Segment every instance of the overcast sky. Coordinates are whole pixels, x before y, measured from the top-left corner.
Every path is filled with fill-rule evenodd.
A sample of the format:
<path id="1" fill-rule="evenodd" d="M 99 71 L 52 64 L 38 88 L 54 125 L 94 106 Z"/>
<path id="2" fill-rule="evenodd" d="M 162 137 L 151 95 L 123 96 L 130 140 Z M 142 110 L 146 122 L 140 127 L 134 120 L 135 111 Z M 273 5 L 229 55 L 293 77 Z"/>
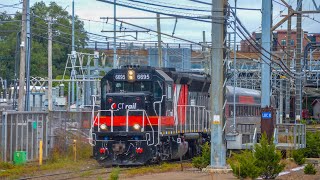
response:
<path id="1" fill-rule="evenodd" d="M 80 18 L 89 20 L 84 21 L 86 30 L 90 32 L 111 36 L 114 34 L 110 33 L 102 33 L 101 30 L 113 30 L 113 19 L 109 20 L 107 25 L 105 22 L 93 22 L 96 21 L 104 21 L 99 18 L 102 17 L 113 17 L 113 5 L 93 0 L 75 0 L 75 14 L 79 16 Z M 202 41 L 202 31 L 206 31 L 206 40 L 210 39 L 211 26 L 209 23 L 186 20 L 179 19 L 176 27 L 175 36 L 181 37 L 187 39 L 198 42 Z M 261 11 L 252 11 L 238 10 L 237 14 L 242 22 L 250 32 L 261 30 Z M 144 2 L 160 3 L 164 5 L 210 10 L 210 6 L 193 2 L 186 0 L 177 0 L 173 1 L 163 0 L 144 0 Z M 304 30 L 313 33 L 320 33 L 320 15 L 309 14 L 308 17 L 303 17 L 302 25 Z M 117 7 L 117 17 L 139 17 L 143 16 L 148 17 L 155 17 L 155 14 L 127 8 L 123 7 Z M 287 10 L 284 6 L 279 4 L 280 0 L 273 1 L 273 24 L 275 24 L 283 18 L 281 15 L 287 14 Z M 156 19 L 149 20 L 127 19 L 125 21 L 139 25 L 151 29 L 156 30 Z M 172 34 L 174 28 L 175 20 L 173 19 L 161 19 L 161 30 L 165 33 Z M 253 8 L 261 8 L 261 4 L 262 0 L 238 0 L 238 7 Z M 71 13 L 72 11 L 72 0 L 55 0 L 55 2 Z M 156 41 L 156 36 L 144 33 L 140 33 L 139 36 L 140 40 Z M 304 0 L 303 5 L 303 10 L 316 10 L 311 0 Z M 21 0 L 1 0 L 0 5 L 9 5 L 19 3 Z M 0 8 L 0 12 L 6 11 L 12 13 L 22 9 L 16 8 L 4 8 Z M 210 12 L 198 12 L 188 11 L 189 15 L 201 14 L 199 15 L 210 15 Z M 295 8 L 296 6 L 296 0 L 285 0 Z M 163 36 L 163 42 L 172 42 L 175 40 L 169 39 L 165 39 Z M 180 10 L 165 11 L 171 13 L 178 13 L 182 11 Z M 296 18 L 293 18 L 292 28 L 295 29 L 296 25 L 295 24 Z M 30 0 L 30 4 L 33 5 L 38 0 Z M 286 28 L 286 23 L 285 23 L 277 29 Z M 234 7 L 234 0 L 229 0 L 229 3 Z M 138 29 L 136 28 L 124 25 L 124 27 L 132 29 Z M 51 0 L 44 0 L 47 5 Z M 125 0 L 118 0 L 118 2 L 128 2 Z M 320 3 L 319 0 L 316 0 L 319 7 Z M 210 3 L 210 0 L 201 0 Z M 96 40 L 105 40 L 100 38 L 96 38 Z M 22 7 L 22 3 L 16 7 Z M 120 33 L 119 32 L 118 36 L 125 35 Z M 316 20 L 310 20 L 314 18 Z"/>

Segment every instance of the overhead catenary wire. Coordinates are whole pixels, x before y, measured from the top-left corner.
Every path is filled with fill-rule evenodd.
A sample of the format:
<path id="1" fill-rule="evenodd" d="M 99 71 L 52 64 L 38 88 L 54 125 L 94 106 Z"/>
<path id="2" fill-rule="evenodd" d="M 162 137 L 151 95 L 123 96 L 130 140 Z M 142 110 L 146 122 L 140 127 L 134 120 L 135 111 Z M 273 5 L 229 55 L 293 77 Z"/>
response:
<path id="1" fill-rule="evenodd" d="M 254 43 L 255 41 L 256 46 L 260 47 L 259 48 L 272 56 L 277 58 L 278 59 L 279 59 L 280 64 L 272 59 L 267 58 L 272 62 L 276 62 L 274 63 L 279 64 L 280 68 L 291 73 L 295 75 L 299 75 L 298 76 L 305 74 L 303 73 L 297 73 L 290 70 L 291 69 L 287 67 L 281 60 L 281 59 L 272 53 L 268 51 L 262 47 L 261 46 L 256 40 L 257 39 L 253 39 L 248 31 L 243 25 L 238 17 L 236 17 L 236 21 L 238 21 L 238 23 L 240 26 L 241 27 L 237 26 L 237 29 L 242 30 L 238 28 L 241 28 L 239 27 L 243 28 L 243 29 L 247 35 L 247 37 L 251 37 L 250 38 Z M 233 14 L 235 13 L 231 10 L 231 11 Z M 249 39 L 248 41 L 251 43 L 251 42 Z M 260 51 L 259 51 L 259 52 L 263 53 Z"/>
<path id="2" fill-rule="evenodd" d="M 181 10 L 194 11 L 207 12 L 211 12 L 211 10 L 200 9 L 190 8 L 176 7 L 164 5 L 160 4 L 150 3 L 150 1 L 145 2 L 147 1 L 131 0 L 126 0 L 129 1 L 139 3 L 150 5 L 154 6 L 167 8 L 172 9 L 177 9 Z M 218 11 L 220 12 L 223 10 Z"/>

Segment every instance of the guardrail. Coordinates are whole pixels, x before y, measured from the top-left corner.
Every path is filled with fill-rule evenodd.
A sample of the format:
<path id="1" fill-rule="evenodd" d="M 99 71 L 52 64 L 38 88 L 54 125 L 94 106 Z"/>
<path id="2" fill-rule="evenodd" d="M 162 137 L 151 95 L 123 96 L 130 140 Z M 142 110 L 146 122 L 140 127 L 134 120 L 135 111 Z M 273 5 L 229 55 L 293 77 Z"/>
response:
<path id="1" fill-rule="evenodd" d="M 298 149 L 305 148 L 306 146 L 306 125 L 304 124 L 289 124 L 285 123 L 287 124 L 276 124 L 276 128 L 274 130 L 274 144 L 275 142 L 277 148 L 280 149 Z"/>

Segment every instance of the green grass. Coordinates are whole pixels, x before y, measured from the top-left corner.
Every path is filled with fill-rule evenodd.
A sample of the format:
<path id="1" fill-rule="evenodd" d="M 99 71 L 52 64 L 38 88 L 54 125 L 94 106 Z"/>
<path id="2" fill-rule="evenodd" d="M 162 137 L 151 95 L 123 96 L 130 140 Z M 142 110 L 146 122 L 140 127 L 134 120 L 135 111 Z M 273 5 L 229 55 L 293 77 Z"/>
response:
<path id="1" fill-rule="evenodd" d="M 80 160 L 76 162 L 72 160 L 68 159 L 63 159 L 52 162 L 45 163 L 41 166 L 40 166 L 36 163 L 29 163 L 25 165 L 20 165 L 18 166 L 10 164 L 12 165 L 8 166 L 11 168 L 3 168 L 3 163 L 0 163 L 0 174 L 0 179 L 5 177 L 10 178 L 15 178 L 23 175 L 26 176 L 32 176 L 41 174 L 41 171 L 47 171 L 61 169 L 68 171 L 80 170 L 81 166 L 86 165 L 88 164 L 88 160 Z M 83 176 L 84 175 L 85 176 L 88 172 L 84 172 Z"/>
<path id="2" fill-rule="evenodd" d="M 86 172 L 82 172 L 80 175 L 80 177 L 88 177 L 94 174 L 93 173 L 92 171 L 84 171 Z"/>
<path id="3" fill-rule="evenodd" d="M 34 162 L 28 163 L 24 165 L 14 165 L 11 163 L 0 162 L 0 179 L 4 178 L 13 179 L 18 178 L 21 176 L 32 176 L 39 175 L 45 171 L 51 171 L 59 169 L 63 169 L 65 171 L 71 171 L 80 170 L 84 166 L 90 164 L 88 163 L 94 164 L 97 162 L 89 157 L 92 155 L 92 150 L 91 146 L 87 144 L 82 144 L 80 143 L 76 145 L 78 150 L 77 153 L 77 161 L 75 161 L 73 156 L 72 147 L 69 147 L 67 153 L 64 153 L 61 149 L 57 148 L 52 150 L 51 155 L 46 161 L 44 161 L 42 166 L 38 166 L 38 162 Z M 90 171 L 88 172 L 83 172 L 82 176 L 89 176 Z"/>

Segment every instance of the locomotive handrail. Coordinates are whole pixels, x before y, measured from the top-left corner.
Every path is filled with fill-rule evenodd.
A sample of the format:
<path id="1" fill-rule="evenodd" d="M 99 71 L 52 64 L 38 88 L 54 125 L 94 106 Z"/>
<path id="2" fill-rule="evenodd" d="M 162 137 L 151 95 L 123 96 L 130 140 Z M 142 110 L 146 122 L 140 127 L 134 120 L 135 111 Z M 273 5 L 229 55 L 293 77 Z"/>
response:
<path id="1" fill-rule="evenodd" d="M 143 116 L 142 123 L 142 133 L 144 130 L 144 121 L 145 123 L 144 117 L 146 117 L 150 127 L 151 127 L 153 135 L 152 138 L 153 136 L 152 144 L 148 144 L 148 140 L 147 143 L 150 147 L 150 145 L 154 145 L 154 130 L 149 118 L 146 112 L 146 110 L 142 109 L 127 109 L 126 114 L 127 112 L 126 117 L 126 132 L 128 132 L 129 116 L 129 112 L 141 112 L 143 113 L 142 118 Z"/>
<path id="2" fill-rule="evenodd" d="M 166 97 L 166 95 L 162 95 L 161 100 L 162 101 L 155 101 L 153 104 L 153 106 L 155 113 L 158 117 L 158 134 L 157 132 L 158 139 L 158 143 L 155 145 L 159 145 L 160 143 L 160 139 L 161 123 L 161 119 L 162 121 L 161 116 L 161 104 L 163 101 L 164 97 Z M 155 109 L 155 104 L 159 104 L 159 116 L 157 113 Z"/>
<path id="3" fill-rule="evenodd" d="M 111 123 L 110 121 L 111 125 L 111 129 L 110 129 L 112 133 L 113 131 L 114 118 L 113 117 L 114 111 L 120 111 L 118 109 L 116 110 L 108 109 L 110 110 L 98 110 L 98 115 L 97 113 L 98 121 L 98 132 L 100 132 L 100 112 L 110 112 L 111 116 Z"/>
<path id="4" fill-rule="evenodd" d="M 207 110 L 205 106 L 197 105 L 177 105 L 178 109 L 178 112 L 181 113 L 181 109 L 178 108 L 185 107 L 187 108 L 185 113 L 187 117 L 185 117 L 186 119 L 184 120 L 190 124 L 184 124 L 184 131 L 185 131 L 189 130 L 193 132 L 207 130 L 208 126 L 207 122 L 208 114 L 209 111 Z M 180 121 L 178 120 L 180 123 L 180 130 L 182 130 L 182 118 Z M 188 114 L 187 116 L 187 112 L 188 110 Z M 179 116 L 178 118 L 180 119 Z M 201 125 L 200 123 L 201 120 Z M 188 117 L 190 118 L 187 118 Z"/>

